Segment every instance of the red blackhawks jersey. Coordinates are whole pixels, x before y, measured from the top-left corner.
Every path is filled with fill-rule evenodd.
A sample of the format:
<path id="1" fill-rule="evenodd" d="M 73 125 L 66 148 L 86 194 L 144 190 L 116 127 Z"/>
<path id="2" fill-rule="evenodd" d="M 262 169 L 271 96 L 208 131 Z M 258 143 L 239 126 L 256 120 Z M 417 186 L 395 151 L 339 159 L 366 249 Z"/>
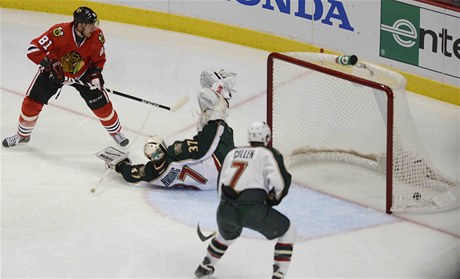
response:
<path id="1" fill-rule="evenodd" d="M 98 29 L 93 32 L 90 38 L 85 38 L 79 46 L 77 42 L 74 30 L 74 24 L 72 22 L 56 24 L 47 31 L 38 37 L 32 40 L 27 53 L 28 58 L 38 65 L 46 55 L 52 60 L 60 60 L 66 77 L 77 78 L 84 74 L 88 67 L 98 67 L 103 69 L 106 59 L 104 47 L 105 38 L 101 29 Z"/>

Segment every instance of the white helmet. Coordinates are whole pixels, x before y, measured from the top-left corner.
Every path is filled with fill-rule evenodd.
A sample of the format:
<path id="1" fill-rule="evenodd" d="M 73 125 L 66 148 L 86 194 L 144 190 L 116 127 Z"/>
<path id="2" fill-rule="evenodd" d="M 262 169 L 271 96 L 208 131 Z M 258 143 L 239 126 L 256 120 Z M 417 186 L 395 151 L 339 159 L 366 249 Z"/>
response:
<path id="1" fill-rule="evenodd" d="M 166 153 L 167 147 L 162 137 L 158 136 L 159 135 L 155 135 L 153 136 L 149 136 L 146 141 L 144 147 L 144 154 L 149 160 L 154 161 L 159 161 L 163 159 L 165 157 Z"/>
<path id="2" fill-rule="evenodd" d="M 271 131 L 269 127 L 265 122 L 261 121 L 255 121 L 249 126 L 248 131 L 248 140 L 250 143 L 253 142 L 258 142 L 262 143 L 266 146 L 267 146 L 271 139 Z"/>

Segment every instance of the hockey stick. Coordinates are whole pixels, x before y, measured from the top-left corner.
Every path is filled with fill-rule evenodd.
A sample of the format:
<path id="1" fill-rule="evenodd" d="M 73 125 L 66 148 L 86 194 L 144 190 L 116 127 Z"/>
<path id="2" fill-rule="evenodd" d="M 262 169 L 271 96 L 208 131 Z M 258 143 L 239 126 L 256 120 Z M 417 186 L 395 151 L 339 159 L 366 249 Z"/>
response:
<path id="1" fill-rule="evenodd" d="M 206 236 L 201 232 L 200 227 L 198 222 L 197 227 L 197 233 L 201 241 L 203 241 L 203 242 L 215 236 L 216 235 L 216 231 L 215 231 L 209 235 L 207 236 Z"/>
<path id="2" fill-rule="evenodd" d="M 163 109 L 173 111 L 173 112 L 177 111 L 181 108 L 187 103 L 189 99 L 188 95 L 183 96 L 175 105 L 170 107 L 154 102 L 143 99 L 121 92 L 109 89 L 110 88 L 104 88 L 106 91 L 112 94 L 121 96 L 127 98 Z M 66 77 L 63 83 L 64 85 L 68 85 L 77 84 L 87 87 L 91 89 L 97 89 L 97 87 L 89 83 L 84 82 L 76 79 Z"/>
<path id="3" fill-rule="evenodd" d="M 105 177 L 106 177 L 110 170 L 109 168 L 108 168 L 105 173 L 99 180 L 91 189 L 91 191 L 90 189 L 91 193 L 95 193 L 95 192 L 97 188 L 101 183 Z"/>

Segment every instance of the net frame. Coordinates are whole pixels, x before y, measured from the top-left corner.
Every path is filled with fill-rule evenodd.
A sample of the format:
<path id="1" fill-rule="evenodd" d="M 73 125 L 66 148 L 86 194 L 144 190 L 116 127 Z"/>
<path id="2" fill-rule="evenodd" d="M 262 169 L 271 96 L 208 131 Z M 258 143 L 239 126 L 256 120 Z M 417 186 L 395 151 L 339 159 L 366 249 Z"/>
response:
<path id="1" fill-rule="evenodd" d="M 399 74 L 384 68 L 368 63 L 361 65 L 368 66 L 368 70 L 378 72 L 379 79 L 374 78 L 362 78 L 348 72 L 330 68 L 313 62 L 306 61 L 305 57 L 297 58 L 292 56 L 299 53 L 271 53 L 268 57 L 267 62 L 267 123 L 271 127 L 273 135 L 273 139 L 276 139 L 278 131 L 273 127 L 273 113 L 274 75 L 274 61 L 279 60 L 323 74 L 328 75 L 373 89 L 372 91 L 384 94 L 386 99 L 386 134 L 385 138 L 386 142 L 386 161 L 378 161 L 374 154 L 362 154 L 349 150 L 331 149 L 314 158 L 319 158 L 325 160 L 334 160 L 335 157 L 329 154 L 335 153 L 339 153 L 344 156 L 353 157 L 353 164 L 357 160 L 366 161 L 366 167 L 370 168 L 368 162 L 372 162 L 381 171 L 382 166 L 391 171 L 385 171 L 385 182 L 386 186 L 385 193 L 386 197 L 385 202 L 385 212 L 391 215 L 394 198 L 399 199 L 402 197 L 394 196 L 393 190 L 395 185 L 394 168 L 398 169 L 400 167 L 399 162 L 394 163 L 394 159 L 400 159 L 398 152 L 398 157 L 394 157 L 394 133 L 395 97 L 393 89 L 400 91 L 405 92 L 405 79 Z M 451 185 L 451 180 L 440 173 L 435 176 L 435 178 Z M 331 61 L 332 58 L 337 56 L 315 53 L 311 53 L 312 57 L 316 55 L 326 56 Z M 313 154 L 315 151 L 299 149 L 294 152 L 309 152 Z M 396 209 L 405 211 L 413 209 L 400 209 L 398 207 L 402 201 L 398 200 Z M 453 181 L 454 185 L 458 191 L 459 182 Z M 395 82 L 385 80 L 385 75 Z M 340 161 L 348 162 L 343 157 Z M 305 54 L 308 58 L 309 53 L 300 53 Z M 381 83 L 380 74 L 383 74 Z M 402 144 L 399 143 L 398 151 Z M 381 119 L 385 118 L 383 114 Z M 400 177 L 400 171 L 397 176 Z M 429 155 L 427 157 L 429 162 Z"/>

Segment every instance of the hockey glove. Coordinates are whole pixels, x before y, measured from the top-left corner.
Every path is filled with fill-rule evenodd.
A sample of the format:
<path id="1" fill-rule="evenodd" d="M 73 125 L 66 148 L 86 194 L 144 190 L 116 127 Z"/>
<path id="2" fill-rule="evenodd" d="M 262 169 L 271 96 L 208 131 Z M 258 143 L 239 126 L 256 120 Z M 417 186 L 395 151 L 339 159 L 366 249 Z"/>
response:
<path id="1" fill-rule="evenodd" d="M 40 70 L 41 72 L 49 75 L 49 79 L 54 81 L 59 84 L 64 82 L 64 78 L 65 78 L 63 69 L 60 61 L 56 60 L 51 60 L 47 57 L 45 57 L 39 64 L 41 65 Z"/>
<path id="2" fill-rule="evenodd" d="M 87 81 L 99 90 L 102 90 L 104 85 L 104 82 L 102 74 L 102 69 L 98 67 L 93 67 L 95 68 L 91 68 L 88 70 L 88 74 L 86 75 L 87 79 Z"/>
<path id="3" fill-rule="evenodd" d="M 279 204 L 280 202 L 280 201 L 276 199 L 276 194 L 274 190 L 271 190 L 268 194 L 266 200 L 266 204 L 270 206 L 274 206 Z"/>
<path id="4" fill-rule="evenodd" d="M 105 165 L 106 169 L 110 169 L 116 171 L 118 173 L 120 173 L 120 168 L 124 165 L 129 165 L 131 164 L 131 160 L 129 158 L 125 158 L 125 159 L 115 164 L 114 164 L 111 162 L 106 162 Z"/>
<path id="5" fill-rule="evenodd" d="M 115 170 L 117 173 L 121 173 L 121 167 L 125 165 L 131 165 L 131 160 L 128 158 L 125 159 L 117 164 L 116 163 Z"/>

